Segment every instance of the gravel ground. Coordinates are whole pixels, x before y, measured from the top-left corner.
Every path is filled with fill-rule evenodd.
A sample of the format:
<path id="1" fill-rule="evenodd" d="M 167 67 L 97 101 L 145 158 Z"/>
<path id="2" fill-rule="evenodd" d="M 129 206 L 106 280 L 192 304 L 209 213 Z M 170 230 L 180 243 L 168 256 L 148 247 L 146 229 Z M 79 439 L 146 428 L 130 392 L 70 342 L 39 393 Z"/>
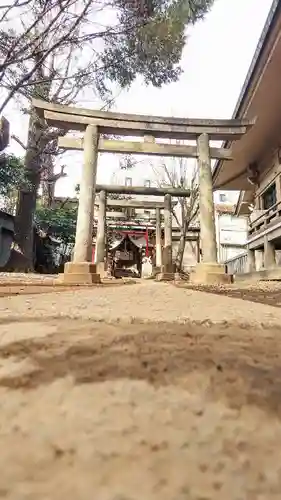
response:
<path id="1" fill-rule="evenodd" d="M 195 290 L 229 297 L 242 299 L 251 302 L 257 302 L 257 303 L 270 305 L 276 307 L 281 307 L 281 282 L 259 282 L 257 283 L 238 283 L 230 285 L 194 285 L 183 283 L 177 283 L 176 286 L 182 288 Z"/>
<path id="2" fill-rule="evenodd" d="M 32 282 L 51 282 L 51 284 L 56 277 L 57 279 L 57 275 L 46 274 L 30 273 L 21 273 L 13 272 L 15 273 L 4 272 L 0 272 L 0 283 L 11 282 L 24 282 L 28 283 Z"/>
<path id="3" fill-rule="evenodd" d="M 258 500 L 276 500 L 280 498 L 281 484 L 281 369 L 281 309 L 233 298 L 148 281 L 129 286 L 89 289 L 12 297 L 2 297 L 0 301 L 0 393 L 1 401 L 0 424 L 0 498 L 11 500 L 81 500 Z"/>
<path id="4" fill-rule="evenodd" d="M 222 296 L 218 299 L 218 295 L 177 288 L 170 284 L 158 283 L 151 281 L 142 281 L 137 284 L 125 285 L 121 287 L 109 287 L 67 291 L 63 293 L 52 293 L 37 295 L 10 297 L 2 297 L 0 304 L 0 319 L 9 317 L 20 318 L 24 315 L 25 318 L 58 317 L 89 319 L 100 321 L 118 321 L 122 320 L 131 321 L 173 321 L 177 322 L 196 321 L 222 322 L 227 321 L 258 326 L 264 324 L 281 325 L 281 310 L 271 307 Z"/>

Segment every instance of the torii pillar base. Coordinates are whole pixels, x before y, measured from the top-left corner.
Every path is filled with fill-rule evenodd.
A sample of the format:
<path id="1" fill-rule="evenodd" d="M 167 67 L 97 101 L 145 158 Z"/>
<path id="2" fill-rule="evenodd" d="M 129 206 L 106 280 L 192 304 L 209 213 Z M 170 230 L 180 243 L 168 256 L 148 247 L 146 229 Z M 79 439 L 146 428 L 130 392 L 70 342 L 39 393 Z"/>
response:
<path id="1" fill-rule="evenodd" d="M 223 284 L 231 284 L 233 281 L 233 276 L 225 273 L 225 266 L 215 263 L 198 263 L 193 271 L 190 276 L 190 282 L 196 284 L 208 284 L 212 285 Z"/>
<path id="2" fill-rule="evenodd" d="M 161 272 L 157 274 L 155 278 L 157 282 L 158 281 L 174 281 L 175 279 L 175 273 L 163 272 Z"/>
<path id="3" fill-rule="evenodd" d="M 88 285 L 101 283 L 100 275 L 96 271 L 96 265 L 89 262 L 78 262 L 80 263 L 73 262 L 69 262 L 65 264 L 64 273 L 60 274 L 56 281 L 58 284 L 77 285 Z"/>
<path id="4" fill-rule="evenodd" d="M 96 271 L 98 275 L 99 275 L 101 279 L 103 279 L 107 277 L 107 264 L 104 262 L 100 262 L 96 264 Z"/>

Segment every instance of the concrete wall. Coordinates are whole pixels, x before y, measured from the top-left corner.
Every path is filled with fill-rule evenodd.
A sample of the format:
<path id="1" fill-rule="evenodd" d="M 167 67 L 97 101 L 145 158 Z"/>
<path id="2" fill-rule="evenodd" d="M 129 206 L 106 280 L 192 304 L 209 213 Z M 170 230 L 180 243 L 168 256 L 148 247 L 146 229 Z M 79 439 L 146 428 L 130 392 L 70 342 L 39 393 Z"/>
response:
<path id="1" fill-rule="evenodd" d="M 226 245 L 220 245 L 220 260 L 218 260 L 222 263 L 228 260 L 236 257 L 244 253 L 245 253 L 246 248 L 245 246 L 239 247 L 240 246 Z"/>
<path id="2" fill-rule="evenodd" d="M 216 214 L 216 219 L 217 229 L 219 233 L 218 237 L 221 244 L 238 245 L 245 245 L 247 238 L 247 233 L 248 225 L 247 218 L 243 217 L 237 217 L 230 214 Z"/>
<path id="3" fill-rule="evenodd" d="M 221 213 L 217 211 L 215 212 L 216 230 L 218 256 L 219 262 L 223 262 L 244 252 L 246 248 L 247 235 L 248 229 L 248 222 L 246 217 L 237 217 L 229 213 Z"/>

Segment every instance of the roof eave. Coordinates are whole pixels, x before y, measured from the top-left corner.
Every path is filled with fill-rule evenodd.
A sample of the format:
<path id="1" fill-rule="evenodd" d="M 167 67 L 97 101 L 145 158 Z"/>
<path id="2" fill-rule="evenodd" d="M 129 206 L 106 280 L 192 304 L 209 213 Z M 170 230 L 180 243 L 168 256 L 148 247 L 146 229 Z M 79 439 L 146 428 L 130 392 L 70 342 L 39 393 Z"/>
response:
<path id="1" fill-rule="evenodd" d="M 272 4 L 263 29 L 256 48 L 253 58 L 248 71 L 237 102 L 232 116 L 233 119 L 241 118 L 241 112 L 243 112 L 243 108 L 250 93 L 249 91 L 253 83 L 255 75 L 258 70 L 259 63 L 266 46 L 266 43 L 270 35 L 275 23 L 277 19 L 278 12 L 281 8 L 281 4 L 279 0 L 273 0 Z M 221 169 L 224 160 L 217 160 L 214 167 L 213 172 L 213 184 Z M 232 145 L 230 141 L 225 141 L 222 146 L 224 148 L 228 148 Z"/>

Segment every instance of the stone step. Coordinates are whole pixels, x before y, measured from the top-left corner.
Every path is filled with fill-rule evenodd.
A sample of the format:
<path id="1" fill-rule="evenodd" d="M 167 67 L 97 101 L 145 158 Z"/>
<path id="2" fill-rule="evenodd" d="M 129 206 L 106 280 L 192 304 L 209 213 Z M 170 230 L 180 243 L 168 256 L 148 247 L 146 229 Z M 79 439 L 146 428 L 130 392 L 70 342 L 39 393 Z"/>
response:
<path id="1" fill-rule="evenodd" d="M 158 281 L 174 281 L 175 279 L 175 274 L 173 273 L 164 273 L 164 272 L 156 275 L 155 280 Z"/>
<path id="2" fill-rule="evenodd" d="M 95 273 L 60 273 L 56 281 L 57 284 L 71 284 L 75 285 L 94 284 L 101 283 L 100 275 Z"/>
<path id="3" fill-rule="evenodd" d="M 196 284 L 229 284 L 233 283 L 233 276 L 228 274 L 223 274 L 219 272 L 209 272 L 204 274 L 202 273 L 196 273 L 192 274 L 190 278 L 190 282 Z"/>

